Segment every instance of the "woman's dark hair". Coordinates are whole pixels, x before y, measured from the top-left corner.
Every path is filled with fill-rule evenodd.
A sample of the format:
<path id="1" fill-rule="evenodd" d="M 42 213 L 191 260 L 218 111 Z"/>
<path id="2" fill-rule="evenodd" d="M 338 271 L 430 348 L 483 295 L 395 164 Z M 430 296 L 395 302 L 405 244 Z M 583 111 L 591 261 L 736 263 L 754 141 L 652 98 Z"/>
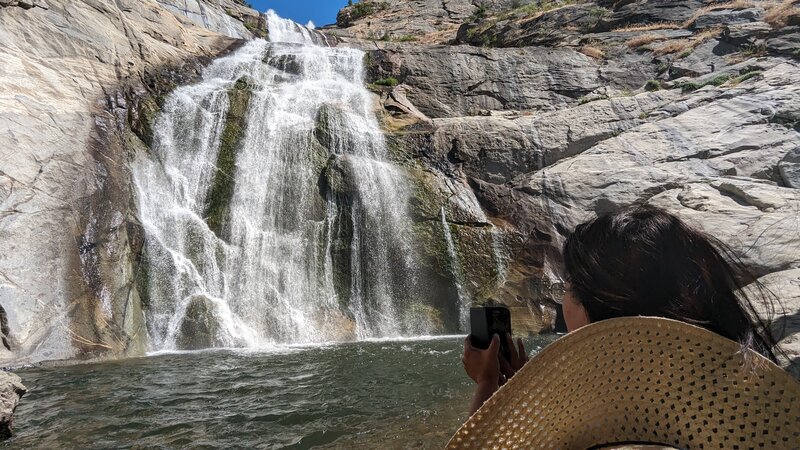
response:
<path id="1" fill-rule="evenodd" d="M 776 342 L 768 324 L 759 315 L 753 303 L 754 296 L 760 297 L 769 313 L 774 313 L 769 292 L 751 276 L 735 254 L 722 242 L 690 227 L 674 215 L 653 207 L 639 206 L 602 216 L 578 226 L 565 242 L 563 251 L 567 276 L 571 288 L 593 322 L 616 317 L 641 315 L 666 317 L 703 327 L 752 348 L 775 362 Z M 750 294 L 742 289 L 747 283 Z"/>

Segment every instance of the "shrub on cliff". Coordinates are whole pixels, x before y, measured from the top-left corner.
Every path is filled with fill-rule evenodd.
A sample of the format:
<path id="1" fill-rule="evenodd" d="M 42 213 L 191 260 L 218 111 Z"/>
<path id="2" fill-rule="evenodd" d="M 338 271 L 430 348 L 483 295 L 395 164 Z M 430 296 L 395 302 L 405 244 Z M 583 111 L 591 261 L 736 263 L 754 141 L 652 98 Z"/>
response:
<path id="1" fill-rule="evenodd" d="M 355 21 L 373 14 L 378 11 L 384 10 L 388 7 L 388 3 L 384 1 L 366 1 L 350 4 L 337 13 L 337 25 L 341 27 L 350 27 Z"/>

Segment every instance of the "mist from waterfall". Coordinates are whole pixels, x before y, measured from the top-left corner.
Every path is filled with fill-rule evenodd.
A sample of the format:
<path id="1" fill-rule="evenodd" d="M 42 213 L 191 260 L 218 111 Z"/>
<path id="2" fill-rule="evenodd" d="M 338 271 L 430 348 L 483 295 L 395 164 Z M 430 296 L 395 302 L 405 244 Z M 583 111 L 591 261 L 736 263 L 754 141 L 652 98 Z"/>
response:
<path id="1" fill-rule="evenodd" d="M 392 165 L 364 83 L 363 52 L 354 49 L 326 47 L 323 36 L 269 12 L 267 16 L 270 40 L 252 40 L 230 56 L 216 60 L 204 70 L 200 83 L 176 89 L 167 99 L 154 126 L 154 141 L 151 154 L 141 154 L 132 165 L 140 216 L 146 234 L 145 251 L 147 266 L 146 318 L 152 350 L 184 348 L 188 333 L 206 333 L 211 346 L 267 346 L 277 343 L 296 343 L 423 334 L 431 331 L 430 307 L 419 294 L 410 219 L 407 212 L 410 191 L 399 168 Z M 235 150 L 235 171 L 223 174 L 218 162 L 232 108 L 230 90 L 246 86 L 249 98 L 242 137 Z M 209 227 L 208 210 L 215 184 L 228 182 L 234 186 L 219 230 Z"/>

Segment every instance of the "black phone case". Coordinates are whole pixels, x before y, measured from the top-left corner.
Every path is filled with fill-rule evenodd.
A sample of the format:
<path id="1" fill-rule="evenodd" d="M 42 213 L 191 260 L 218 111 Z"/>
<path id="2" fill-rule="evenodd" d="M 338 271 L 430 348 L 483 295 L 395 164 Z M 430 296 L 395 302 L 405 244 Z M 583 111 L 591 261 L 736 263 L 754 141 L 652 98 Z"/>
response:
<path id="1" fill-rule="evenodd" d="M 490 344 L 491 338 L 494 334 L 498 334 L 500 338 L 500 352 L 507 360 L 510 359 L 510 352 L 506 340 L 506 334 L 511 332 L 510 312 L 507 307 L 497 306 L 492 306 L 488 307 L 476 307 L 470 309 L 471 342 L 474 347 L 484 349 L 488 348 Z"/>

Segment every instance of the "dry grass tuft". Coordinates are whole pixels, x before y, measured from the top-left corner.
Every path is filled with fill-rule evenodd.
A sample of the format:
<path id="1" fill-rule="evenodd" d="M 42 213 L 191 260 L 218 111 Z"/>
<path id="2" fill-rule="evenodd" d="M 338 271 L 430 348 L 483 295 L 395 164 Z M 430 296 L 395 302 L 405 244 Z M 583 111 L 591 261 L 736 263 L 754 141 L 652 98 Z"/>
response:
<path id="1" fill-rule="evenodd" d="M 600 49 L 596 47 L 589 45 L 583 45 L 578 51 L 583 54 L 592 58 L 597 59 L 603 59 L 605 56 L 604 52 Z"/>
<path id="2" fill-rule="evenodd" d="M 679 39 L 667 42 L 666 44 L 654 50 L 654 55 L 661 56 L 668 54 L 677 54 L 682 55 L 687 52 L 691 52 L 694 48 L 711 39 L 719 36 L 722 32 L 722 28 L 710 28 L 687 39 Z"/>
<path id="3" fill-rule="evenodd" d="M 633 32 L 648 31 L 657 30 L 672 29 L 676 29 L 680 28 L 680 24 L 673 22 L 658 22 L 660 23 L 644 24 L 635 24 L 613 29 L 612 31 L 617 32 Z"/>
<path id="4" fill-rule="evenodd" d="M 658 56 L 662 56 L 668 54 L 682 54 L 693 49 L 695 45 L 693 41 L 689 39 L 678 39 L 670 41 L 654 50 L 654 54 Z"/>
<path id="5" fill-rule="evenodd" d="M 699 17 L 711 11 L 727 9 L 734 9 L 732 10 L 751 8 L 755 6 L 753 2 L 745 0 L 737 0 L 728 2 L 713 4 L 697 10 L 692 17 L 685 21 L 682 25 L 683 28 L 688 28 L 692 26 Z"/>
<path id="6" fill-rule="evenodd" d="M 788 20 L 790 16 L 800 15 L 800 8 L 795 5 L 796 1 L 792 0 L 787 0 L 782 3 L 772 5 L 767 8 L 763 20 L 775 29 L 783 28 L 788 25 Z"/>
<path id="7" fill-rule="evenodd" d="M 651 43 L 658 40 L 664 39 L 665 37 L 654 34 L 645 34 L 633 38 L 627 41 L 626 44 L 629 48 L 637 48 Z"/>

